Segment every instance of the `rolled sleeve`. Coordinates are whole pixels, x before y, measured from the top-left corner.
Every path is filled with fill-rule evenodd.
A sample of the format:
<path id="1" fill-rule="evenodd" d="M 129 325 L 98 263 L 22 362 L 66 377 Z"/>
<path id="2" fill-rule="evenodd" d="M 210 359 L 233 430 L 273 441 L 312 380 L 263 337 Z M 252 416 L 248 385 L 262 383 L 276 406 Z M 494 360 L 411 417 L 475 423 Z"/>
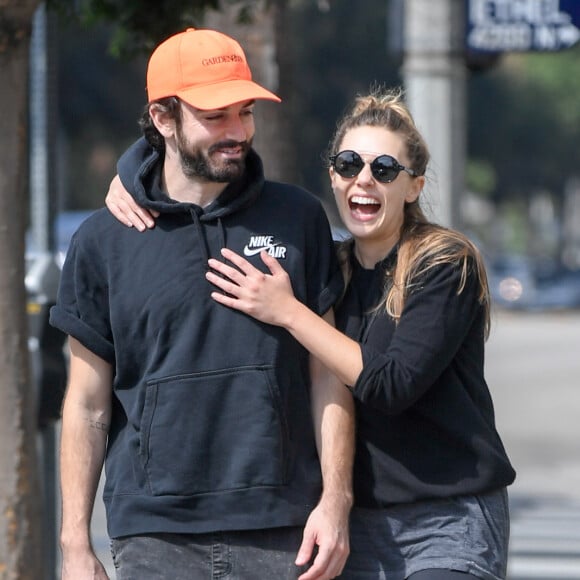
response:
<path id="1" fill-rule="evenodd" d="M 96 258 L 98 251 L 91 242 L 90 229 L 83 227 L 74 235 L 63 267 L 56 305 L 50 309 L 50 324 L 78 340 L 87 348 L 108 362 L 113 364 L 115 356 L 109 317 L 108 286 L 102 273 L 96 265 L 100 262 Z"/>

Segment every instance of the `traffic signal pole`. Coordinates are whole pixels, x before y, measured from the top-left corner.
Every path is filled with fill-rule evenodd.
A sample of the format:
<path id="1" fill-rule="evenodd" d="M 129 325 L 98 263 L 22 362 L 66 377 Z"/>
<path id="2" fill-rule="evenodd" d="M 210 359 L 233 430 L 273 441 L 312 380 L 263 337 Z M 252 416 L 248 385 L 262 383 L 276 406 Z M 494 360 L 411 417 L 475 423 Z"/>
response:
<path id="1" fill-rule="evenodd" d="M 402 70 L 407 102 L 418 126 L 426 141 L 431 153 L 431 162 L 427 185 L 427 210 L 431 209 L 431 217 L 443 225 L 461 228 L 460 204 L 465 185 L 466 143 L 466 70 L 464 55 L 465 17 L 465 0 L 406 0 L 404 19 L 404 50 Z"/>

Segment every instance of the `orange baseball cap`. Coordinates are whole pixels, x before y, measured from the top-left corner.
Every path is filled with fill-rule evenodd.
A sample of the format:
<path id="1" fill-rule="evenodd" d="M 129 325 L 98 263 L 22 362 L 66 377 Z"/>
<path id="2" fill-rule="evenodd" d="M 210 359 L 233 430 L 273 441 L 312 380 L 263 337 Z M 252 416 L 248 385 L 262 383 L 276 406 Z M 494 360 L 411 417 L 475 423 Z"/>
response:
<path id="1" fill-rule="evenodd" d="M 185 31 L 172 36 L 159 45 L 152 54 L 149 61 L 147 73 L 147 88 L 149 102 L 167 97 L 176 96 L 196 108 L 204 110 L 220 109 L 239 102 L 257 99 L 263 99 L 280 102 L 279 97 L 252 81 L 251 72 L 244 53 L 239 43 L 230 37 L 214 30 L 189 28 Z"/>

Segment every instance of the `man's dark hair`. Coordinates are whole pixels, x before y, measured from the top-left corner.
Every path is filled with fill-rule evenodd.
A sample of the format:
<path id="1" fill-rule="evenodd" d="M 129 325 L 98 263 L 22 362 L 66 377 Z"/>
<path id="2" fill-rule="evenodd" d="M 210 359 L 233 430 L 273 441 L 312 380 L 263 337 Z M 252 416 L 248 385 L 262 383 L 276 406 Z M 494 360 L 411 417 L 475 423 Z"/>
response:
<path id="1" fill-rule="evenodd" d="M 145 138 L 153 148 L 159 151 L 165 151 L 165 142 L 163 137 L 159 132 L 152 121 L 149 111 L 150 107 L 153 105 L 163 110 L 172 118 L 176 121 L 177 128 L 181 128 L 181 113 L 180 100 L 176 97 L 172 96 L 155 101 L 146 105 L 139 123 Z"/>

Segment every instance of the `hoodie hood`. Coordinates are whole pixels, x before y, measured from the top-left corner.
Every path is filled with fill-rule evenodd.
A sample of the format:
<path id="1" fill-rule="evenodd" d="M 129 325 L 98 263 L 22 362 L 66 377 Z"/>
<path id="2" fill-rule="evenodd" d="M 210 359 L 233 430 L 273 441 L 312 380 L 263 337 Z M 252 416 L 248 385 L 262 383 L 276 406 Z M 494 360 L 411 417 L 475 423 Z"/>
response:
<path id="1" fill-rule="evenodd" d="M 173 201 L 161 187 L 162 154 L 151 146 L 145 139 L 141 138 L 126 151 L 118 161 L 117 170 L 122 183 L 125 188 L 140 206 L 163 213 L 195 213 L 201 222 L 214 221 L 236 212 L 252 204 L 259 196 L 265 182 L 262 161 L 255 151 L 251 149 L 246 159 L 246 170 L 242 178 L 227 185 L 223 192 L 210 204 L 205 209 L 192 203 Z"/>

